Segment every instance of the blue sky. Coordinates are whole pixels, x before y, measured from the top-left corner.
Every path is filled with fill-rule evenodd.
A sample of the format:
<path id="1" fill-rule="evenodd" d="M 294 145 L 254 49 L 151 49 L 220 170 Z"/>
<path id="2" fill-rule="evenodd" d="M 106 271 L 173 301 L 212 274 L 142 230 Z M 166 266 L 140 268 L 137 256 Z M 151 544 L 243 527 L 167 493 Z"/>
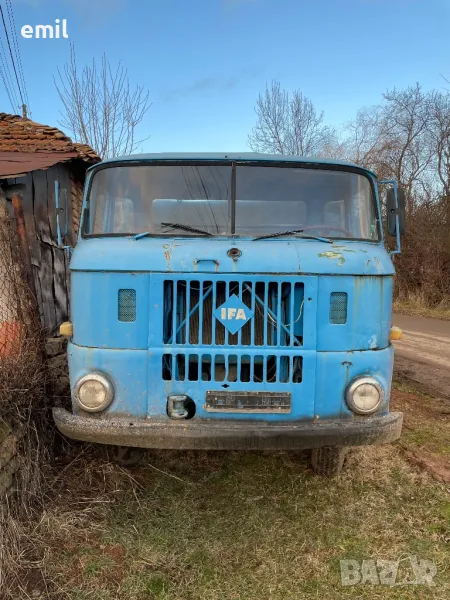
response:
<path id="1" fill-rule="evenodd" d="M 60 102 L 53 83 L 53 75 L 69 56 L 69 40 L 75 43 L 79 64 L 83 65 L 104 52 L 114 65 L 121 61 L 128 69 L 131 82 L 147 85 L 153 103 L 140 129 L 141 137 L 151 136 L 141 149 L 148 152 L 181 151 L 248 151 L 247 136 L 255 121 L 254 107 L 258 94 L 275 77 L 287 89 L 300 88 L 325 115 L 327 123 L 338 125 L 352 119 L 357 109 L 379 102 L 382 92 L 388 88 L 400 88 L 419 82 L 427 89 L 444 87 L 443 73 L 450 78 L 449 0 L 99 0 L 12 0 L 24 72 L 34 120 L 57 126 Z M 56 18 L 67 19 L 69 39 L 24 39 L 19 35 L 22 25 L 53 24 Z M 0 111 L 12 112 L 6 92 L 0 88 Z"/>

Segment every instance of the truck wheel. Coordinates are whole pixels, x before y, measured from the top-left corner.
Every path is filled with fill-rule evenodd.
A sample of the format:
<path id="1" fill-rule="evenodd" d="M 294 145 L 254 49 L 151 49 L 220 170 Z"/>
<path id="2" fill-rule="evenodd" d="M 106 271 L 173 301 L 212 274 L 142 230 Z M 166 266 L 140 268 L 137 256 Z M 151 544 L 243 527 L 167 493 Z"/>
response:
<path id="1" fill-rule="evenodd" d="M 124 467 L 128 467 L 137 466 L 142 461 L 144 454 L 144 450 L 140 448 L 129 447 L 127 446 L 103 445 L 100 448 L 101 455 L 104 459 Z"/>
<path id="2" fill-rule="evenodd" d="M 318 475 L 325 477 L 338 477 L 342 469 L 348 449 L 344 447 L 321 447 L 323 448 L 313 449 L 311 453 L 311 465 L 314 472 Z"/>

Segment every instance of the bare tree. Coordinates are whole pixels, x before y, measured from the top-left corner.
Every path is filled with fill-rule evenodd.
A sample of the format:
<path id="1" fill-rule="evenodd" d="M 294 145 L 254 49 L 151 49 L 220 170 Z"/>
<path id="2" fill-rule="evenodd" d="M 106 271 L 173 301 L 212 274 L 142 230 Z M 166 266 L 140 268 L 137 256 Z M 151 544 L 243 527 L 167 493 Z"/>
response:
<path id="1" fill-rule="evenodd" d="M 387 91 L 383 96 L 383 101 L 380 105 L 358 111 L 356 118 L 347 128 L 347 155 L 350 160 L 375 171 L 381 178 L 395 178 L 407 189 L 410 200 L 417 195 L 419 190 L 430 183 L 429 176 L 434 169 L 435 143 L 432 138 L 433 108 L 437 97 L 435 93 L 424 94 L 419 85 L 402 90 Z"/>
<path id="2" fill-rule="evenodd" d="M 375 171 L 383 176 L 388 176 L 388 173 L 383 173 L 386 169 L 383 163 L 385 154 L 388 149 L 391 142 L 390 137 L 386 135 L 386 131 L 384 125 L 381 105 L 372 107 L 360 109 L 357 113 L 356 118 L 347 125 L 346 131 L 347 137 L 345 141 L 346 157 L 357 164 Z"/>
<path id="3" fill-rule="evenodd" d="M 402 254 L 396 262 L 396 291 L 398 297 L 417 300 L 427 305 L 448 304 L 450 296 L 450 94 L 433 91 L 424 93 L 419 84 L 402 90 L 393 90 L 386 92 L 380 105 L 359 111 L 356 118 L 347 129 L 348 136 L 346 147 L 349 159 L 375 171 L 381 179 L 397 179 L 407 192 L 407 208 L 408 234 L 404 241 Z"/>
<path id="4" fill-rule="evenodd" d="M 433 149 L 429 136 L 432 114 L 430 108 L 434 102 L 432 95 L 423 93 L 419 84 L 401 91 L 395 90 L 389 91 L 384 94 L 383 116 L 385 135 L 389 137 L 391 141 L 386 155 L 386 159 L 392 167 L 392 174 L 406 189 L 411 199 L 413 195 L 413 187 L 423 185 L 428 170 L 431 166 L 433 155 Z"/>
<path id="5" fill-rule="evenodd" d="M 270 85 L 266 85 L 265 93 L 259 95 L 255 109 L 257 121 L 248 139 L 249 145 L 253 151 L 273 153 L 310 156 L 327 156 L 336 138 L 334 130 L 324 125 L 324 112 L 318 113 L 310 99 L 304 96 L 299 90 L 295 90 L 290 96 L 286 90 L 282 89 L 279 82 L 275 80 Z"/>
<path id="6" fill-rule="evenodd" d="M 353 121 L 341 130 L 339 138 L 333 130 L 325 126 L 322 113 L 317 113 L 310 100 L 297 91 L 290 94 L 275 81 L 259 96 L 256 106 L 257 122 L 249 137 L 249 146 L 257 151 L 285 154 L 298 154 L 344 158 L 376 172 L 379 179 L 396 179 L 407 192 L 407 234 L 402 243 L 402 255 L 396 258 L 396 296 L 424 306 L 450 306 L 450 91 L 423 91 L 419 84 L 404 89 L 387 91 L 378 105 L 360 110 Z"/>
<path id="7" fill-rule="evenodd" d="M 75 141 L 88 144 L 103 158 L 132 154 L 145 139 L 136 139 L 136 130 L 150 107 L 149 92 L 142 86 L 138 85 L 132 90 L 127 71 L 121 64 L 114 70 L 104 55 L 98 68 L 94 58 L 91 66 L 85 66 L 80 74 L 77 65 L 74 45 L 72 43 L 69 61 L 65 63 L 62 72 L 58 67 L 58 78 L 54 77 L 55 85 L 63 105 L 61 127 L 70 133 Z"/>
<path id="8" fill-rule="evenodd" d="M 433 102 L 431 105 L 431 137 L 435 159 L 435 168 L 439 181 L 442 186 L 444 196 L 450 197 L 450 92 L 444 94 L 435 92 L 433 95 Z"/>

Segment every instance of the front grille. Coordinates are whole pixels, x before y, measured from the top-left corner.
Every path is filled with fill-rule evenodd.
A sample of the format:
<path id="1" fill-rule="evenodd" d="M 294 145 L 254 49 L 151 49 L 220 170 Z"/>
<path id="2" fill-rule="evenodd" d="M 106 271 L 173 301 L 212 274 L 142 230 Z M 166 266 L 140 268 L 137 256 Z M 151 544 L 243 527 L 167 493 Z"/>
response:
<path id="1" fill-rule="evenodd" d="M 168 381 L 205 381 L 219 383 L 226 389 L 231 382 L 245 382 L 258 384 L 269 383 L 302 383 L 302 356 L 292 355 L 224 354 L 204 354 L 185 352 L 187 353 L 165 353 L 162 358 L 162 379 Z"/>
<path id="2" fill-rule="evenodd" d="M 179 346 L 204 345 L 217 346 L 278 347 L 297 347 L 303 345 L 303 322 L 304 284 L 295 281 L 269 280 L 253 280 L 227 281 L 218 279 L 205 280 L 171 279 L 164 281 L 164 311 L 163 344 Z M 252 311 L 253 316 L 236 334 L 231 334 L 213 314 L 230 296 L 237 296 L 242 303 Z"/>

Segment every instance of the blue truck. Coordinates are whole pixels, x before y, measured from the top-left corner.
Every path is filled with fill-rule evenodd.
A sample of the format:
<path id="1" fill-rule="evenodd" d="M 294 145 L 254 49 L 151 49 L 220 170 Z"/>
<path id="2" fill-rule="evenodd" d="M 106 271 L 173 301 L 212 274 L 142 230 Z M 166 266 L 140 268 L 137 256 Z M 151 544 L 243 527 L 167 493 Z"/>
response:
<path id="1" fill-rule="evenodd" d="M 78 241 L 71 258 L 71 320 L 61 326 L 61 333 L 69 337 L 68 356 L 72 396 L 72 410 L 55 406 L 53 413 L 57 428 L 69 437 L 119 448 L 214 449 L 310 449 L 312 469 L 323 475 L 338 475 L 348 447 L 391 442 L 401 436 L 402 414 L 389 411 L 393 361 L 391 323 L 394 268 L 391 255 L 399 252 L 405 225 L 404 194 L 394 181 L 379 182 L 373 173 L 350 162 L 264 154 L 145 154 L 107 160 L 94 166 L 88 172 Z M 383 229 L 393 236 L 395 248 L 386 250 Z M 386 187 L 385 201 L 381 204 L 381 185 Z"/>

